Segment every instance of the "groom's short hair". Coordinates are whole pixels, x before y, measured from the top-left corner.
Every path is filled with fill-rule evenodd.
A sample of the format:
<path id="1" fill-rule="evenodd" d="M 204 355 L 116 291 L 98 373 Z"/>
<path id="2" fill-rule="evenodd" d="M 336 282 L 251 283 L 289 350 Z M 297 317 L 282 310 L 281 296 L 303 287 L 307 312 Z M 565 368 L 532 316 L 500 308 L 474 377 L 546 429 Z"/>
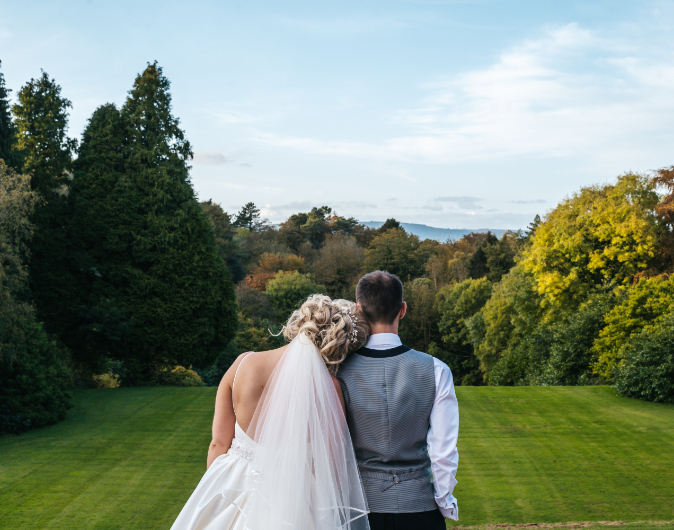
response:
<path id="1" fill-rule="evenodd" d="M 388 272 L 378 270 L 365 275 L 359 280 L 356 290 L 356 300 L 360 305 L 363 312 L 368 321 L 372 323 L 379 323 L 392 324 L 402 308 L 403 300 L 403 284 L 397 276 Z"/>

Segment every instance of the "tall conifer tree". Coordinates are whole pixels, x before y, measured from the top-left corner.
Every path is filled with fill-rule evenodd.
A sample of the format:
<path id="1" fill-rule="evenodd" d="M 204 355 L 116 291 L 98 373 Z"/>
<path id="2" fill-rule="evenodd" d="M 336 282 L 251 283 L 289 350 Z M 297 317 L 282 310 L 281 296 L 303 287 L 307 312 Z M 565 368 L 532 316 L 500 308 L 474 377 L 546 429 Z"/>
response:
<path id="1" fill-rule="evenodd" d="M 126 384 L 149 383 L 159 367 L 177 364 L 203 366 L 210 364 L 234 336 L 237 324 L 235 296 L 229 272 L 218 254 L 211 226 L 197 201 L 190 181 L 188 164 L 192 157 L 192 149 L 171 110 L 170 83 L 155 62 L 138 77 L 120 114 L 111 104 L 98 109 L 85 131 L 76 170 L 71 199 L 74 210 L 72 228 L 82 250 L 78 268 L 91 286 L 85 309 L 90 322 L 78 327 L 88 334 L 79 355 L 86 356 L 103 348 L 110 356 L 124 361 Z"/>
<path id="2" fill-rule="evenodd" d="M 16 127 L 12 120 L 10 112 L 9 95 L 11 91 L 6 88 L 4 76 L 0 70 L 0 159 L 3 159 L 7 165 L 17 171 L 21 171 L 21 165 L 19 153 L 16 147 L 17 139 Z"/>
<path id="3" fill-rule="evenodd" d="M 71 350 L 79 366 L 93 372 L 100 372 L 107 358 L 123 359 L 131 337 L 131 320 L 128 312 L 123 309 L 123 287 L 126 283 L 131 256 L 129 251 L 132 240 L 128 231 L 122 239 L 117 228 L 124 226 L 126 213 L 120 206 L 120 187 L 125 171 L 125 148 L 127 133 L 120 112 L 112 103 L 98 108 L 91 117 L 83 134 L 77 158 L 74 163 L 73 179 L 69 196 L 72 214 L 69 230 L 70 245 L 72 249 L 71 260 L 76 277 L 78 310 L 64 340 Z"/>
<path id="4" fill-rule="evenodd" d="M 47 331 L 62 337 L 74 307 L 73 299 L 74 283 L 69 271 L 66 229 L 68 221 L 67 198 L 73 152 L 76 147 L 76 141 L 67 137 L 68 109 L 72 107 L 71 102 L 61 96 L 61 87 L 43 71 L 41 78 L 30 80 L 18 93 L 18 103 L 13 106 L 18 135 L 17 146 L 23 157 L 23 172 L 31 176 L 31 188 L 45 199 L 32 216 L 36 231 L 31 243 L 30 274 L 30 285 L 40 321 L 44 322 Z"/>

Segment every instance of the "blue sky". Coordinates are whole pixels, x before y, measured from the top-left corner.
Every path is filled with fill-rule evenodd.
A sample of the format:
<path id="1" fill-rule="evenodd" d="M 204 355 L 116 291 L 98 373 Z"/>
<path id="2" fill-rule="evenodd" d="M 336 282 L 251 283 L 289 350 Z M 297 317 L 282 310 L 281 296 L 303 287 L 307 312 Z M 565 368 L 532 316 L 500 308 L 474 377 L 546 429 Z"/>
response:
<path id="1" fill-rule="evenodd" d="M 0 58 L 8 86 L 15 90 L 43 69 L 57 80 L 72 103 L 70 134 L 78 138 L 94 108 L 109 101 L 122 105 L 136 74 L 156 58 L 173 84 L 174 110 L 194 147 L 193 183 L 201 199 L 214 199 L 230 213 L 252 200 L 272 222 L 321 204 L 364 221 L 391 218 L 449 228 L 521 228 L 582 186 L 608 182 L 628 170 L 643 172 L 674 164 L 674 2 L 624 1 L 461 1 L 443 0 L 337 1 L 103 2 L 99 0 L 5 2 L 0 13 Z"/>

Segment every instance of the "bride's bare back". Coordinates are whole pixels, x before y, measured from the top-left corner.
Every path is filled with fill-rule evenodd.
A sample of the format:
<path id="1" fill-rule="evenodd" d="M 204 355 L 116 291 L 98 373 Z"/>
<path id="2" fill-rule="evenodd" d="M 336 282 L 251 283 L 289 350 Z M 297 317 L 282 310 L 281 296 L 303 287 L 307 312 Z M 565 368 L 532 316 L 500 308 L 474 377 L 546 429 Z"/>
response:
<path id="1" fill-rule="evenodd" d="M 212 433 L 213 437 L 208 453 L 207 468 L 219 456 L 226 453 L 230 447 L 235 434 L 235 424 L 238 422 L 240 428 L 246 431 L 251 423 L 257 406 L 266 385 L 276 366 L 282 357 L 287 346 L 273 350 L 261 352 L 249 352 L 240 355 L 223 377 L 217 392 Z M 332 377 L 334 384 L 343 408 L 345 407 L 341 387 L 337 379 Z"/>

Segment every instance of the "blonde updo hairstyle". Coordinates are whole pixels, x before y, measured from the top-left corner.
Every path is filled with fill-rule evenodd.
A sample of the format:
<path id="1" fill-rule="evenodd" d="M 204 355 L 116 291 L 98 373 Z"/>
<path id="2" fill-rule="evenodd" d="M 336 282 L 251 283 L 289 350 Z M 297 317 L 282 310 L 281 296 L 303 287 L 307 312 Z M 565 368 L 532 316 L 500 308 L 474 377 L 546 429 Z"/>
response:
<path id="1" fill-rule="evenodd" d="M 300 334 L 305 333 L 309 339 L 313 341 L 321 354 L 331 374 L 335 375 L 340 365 L 345 359 L 349 353 L 358 349 L 366 342 L 370 334 L 370 330 L 363 314 L 357 307 L 355 303 L 342 299 L 333 300 L 325 295 L 316 294 L 308 297 L 298 310 L 294 311 L 283 329 L 284 337 L 290 341 Z"/>

